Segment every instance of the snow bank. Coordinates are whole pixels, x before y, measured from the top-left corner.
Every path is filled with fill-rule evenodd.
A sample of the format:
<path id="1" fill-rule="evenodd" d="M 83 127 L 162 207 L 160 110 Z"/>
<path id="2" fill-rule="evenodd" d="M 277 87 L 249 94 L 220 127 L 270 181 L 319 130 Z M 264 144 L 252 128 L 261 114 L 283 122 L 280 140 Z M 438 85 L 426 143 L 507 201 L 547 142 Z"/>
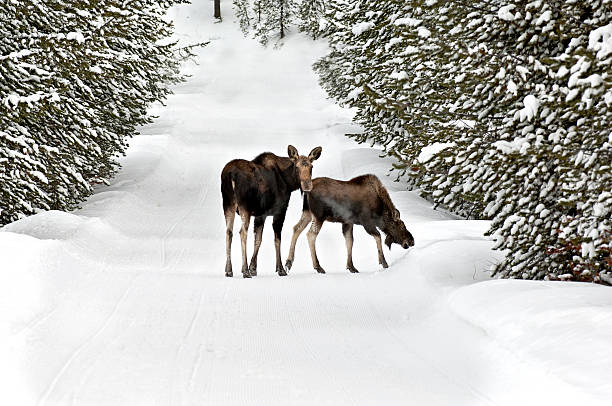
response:
<path id="1" fill-rule="evenodd" d="M 569 383 L 584 388 L 603 402 L 612 391 L 612 382 L 609 377 L 612 364 L 612 352 L 609 347 L 612 342 L 612 292 L 609 287 L 579 283 L 565 283 L 538 281 L 495 280 L 475 284 L 458 289 L 450 298 L 450 305 L 461 317 L 483 329 L 492 337 L 529 362 L 535 362 Z"/>
<path id="2" fill-rule="evenodd" d="M 64 240 L 69 238 L 74 235 L 81 225 L 87 220 L 85 217 L 55 210 L 44 212 L 14 222 L 3 227 L 0 232 L 11 232 L 26 235 L 43 240 Z"/>
<path id="3" fill-rule="evenodd" d="M 23 353 L 16 351 L 15 342 L 23 340 L 15 335 L 33 322 L 40 306 L 42 292 L 40 278 L 40 270 L 43 266 L 42 255 L 50 246 L 49 242 L 41 241 L 29 236 L 6 232 L 0 232 L 0 361 L 0 378 L 2 382 L 1 401 L 8 404 L 34 404 L 34 400 L 27 383 L 22 379 L 24 367 Z"/>

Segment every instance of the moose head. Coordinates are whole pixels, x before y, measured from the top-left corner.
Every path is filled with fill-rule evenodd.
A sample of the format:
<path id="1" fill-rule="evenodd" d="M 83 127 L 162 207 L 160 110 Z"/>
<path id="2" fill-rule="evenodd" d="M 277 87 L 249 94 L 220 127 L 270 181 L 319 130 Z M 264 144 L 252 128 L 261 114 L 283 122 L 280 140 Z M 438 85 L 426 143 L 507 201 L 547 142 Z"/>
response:
<path id="1" fill-rule="evenodd" d="M 312 162 L 320 157 L 322 150 L 320 146 L 313 149 L 308 156 L 304 156 L 300 155 L 295 147 L 289 144 L 288 149 L 288 155 L 295 167 L 296 175 L 299 180 L 301 191 L 308 192 L 312 190 Z"/>

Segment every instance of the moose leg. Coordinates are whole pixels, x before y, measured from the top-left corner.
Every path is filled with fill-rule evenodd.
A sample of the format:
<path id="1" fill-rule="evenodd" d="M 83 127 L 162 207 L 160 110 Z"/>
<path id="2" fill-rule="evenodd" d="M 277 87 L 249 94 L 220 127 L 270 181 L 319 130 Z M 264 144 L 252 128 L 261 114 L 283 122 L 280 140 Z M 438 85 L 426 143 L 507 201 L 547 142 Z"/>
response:
<path id="1" fill-rule="evenodd" d="M 291 242 L 288 258 L 286 262 L 285 267 L 289 270 L 291 269 L 293 262 L 295 253 L 295 249 L 296 243 L 300 235 L 310 222 L 312 217 L 309 211 L 303 211 L 302 216 L 298 222 L 293 229 L 294 231 Z"/>
<path id="2" fill-rule="evenodd" d="M 242 225 L 240 233 L 241 240 L 242 254 L 242 272 L 244 278 L 250 278 L 251 276 L 248 269 L 247 262 L 247 241 L 248 231 L 250 220 L 250 214 L 244 210 L 240 210 L 240 214 L 242 221 Z"/>
<path id="3" fill-rule="evenodd" d="M 258 216 L 254 218 L 254 237 L 255 235 L 254 244 L 254 249 L 249 267 L 249 271 L 251 276 L 257 276 L 257 261 L 258 253 L 262 240 L 263 228 L 264 230 L 265 216 Z"/>
<path id="4" fill-rule="evenodd" d="M 226 277 L 232 277 L 233 275 L 231 259 L 231 246 L 233 234 L 233 228 L 235 215 L 236 211 L 235 207 L 230 207 L 225 210 L 226 230 L 226 260 L 225 273 Z"/>
<path id="5" fill-rule="evenodd" d="M 313 219 L 311 227 L 307 234 L 311 255 L 312 260 L 314 269 L 319 273 L 325 273 L 325 271 L 320 265 L 317 257 L 315 243 L 316 245 L 316 239 L 320 230 L 322 226 L 323 222 L 317 219 Z"/>
<path id="6" fill-rule="evenodd" d="M 349 224 L 343 223 L 342 226 L 342 231 L 345 238 L 346 245 L 347 251 L 347 263 L 346 268 L 352 273 L 358 273 L 358 270 L 354 267 L 352 259 L 353 235 L 353 224 Z"/>
<path id="7" fill-rule="evenodd" d="M 368 234 L 372 235 L 375 240 L 377 245 L 378 255 L 379 264 L 381 264 L 383 268 L 388 268 L 388 265 L 384 257 L 382 246 L 382 243 L 380 234 L 376 227 L 367 227 L 363 226 Z"/>
<path id="8" fill-rule="evenodd" d="M 278 214 L 273 217 L 273 227 L 275 239 L 274 239 L 276 255 L 276 271 L 279 276 L 285 276 L 288 274 L 282 264 L 281 253 L 281 234 L 285 217 L 286 212 L 286 208 Z"/>

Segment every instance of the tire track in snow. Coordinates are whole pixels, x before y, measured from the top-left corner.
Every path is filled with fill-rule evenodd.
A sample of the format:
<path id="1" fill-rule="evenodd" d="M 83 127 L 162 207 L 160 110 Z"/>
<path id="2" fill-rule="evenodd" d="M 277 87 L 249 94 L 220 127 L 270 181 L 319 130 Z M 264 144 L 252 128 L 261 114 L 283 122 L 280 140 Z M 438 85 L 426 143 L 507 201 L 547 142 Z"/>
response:
<path id="1" fill-rule="evenodd" d="M 104 260 L 102 269 L 96 272 L 92 272 L 88 275 L 74 287 L 69 287 L 62 290 L 58 295 L 57 300 L 58 304 L 46 312 L 35 316 L 17 331 L 10 334 L 11 339 L 19 336 L 24 335 L 30 332 L 50 318 L 60 307 L 64 305 L 64 300 L 68 295 L 69 292 L 79 291 L 92 285 L 95 278 L 104 273 L 109 267 L 106 260 Z"/>
<path id="2" fill-rule="evenodd" d="M 328 372 L 334 368 L 326 368 L 324 365 L 324 359 L 316 354 L 317 353 L 309 343 L 305 339 L 303 334 L 299 334 L 294 321 L 293 312 L 288 312 L 288 320 L 293 334 L 297 340 L 293 340 L 293 342 L 298 341 L 302 343 L 302 347 L 309 356 L 316 364 L 321 366 L 320 370 L 327 378 L 327 382 L 332 382 L 337 381 L 335 376 Z M 359 403 L 350 390 L 349 390 L 343 385 L 338 385 L 345 396 L 343 404 L 356 405 Z M 319 301 L 320 307 L 324 307 L 323 301 Z M 285 299 L 285 304 L 284 308 L 289 308 L 288 304 Z"/>
<path id="3" fill-rule="evenodd" d="M 206 340 L 200 342 L 198 347 L 197 356 L 192 366 L 187 388 L 189 393 L 194 393 L 196 376 L 198 374 L 204 352 L 203 349 L 209 346 L 214 338 L 213 335 L 213 327 L 218 324 L 219 312 L 219 308 L 224 308 L 229 290 L 230 283 L 225 283 L 224 293 L 218 303 L 215 307 L 210 321 L 207 328 L 208 336 Z M 205 391 L 207 399 L 210 401 L 210 398 L 212 386 L 212 380 L 216 362 L 210 362 L 209 376 L 210 378 L 207 382 L 207 386 Z M 205 402 L 204 404 L 210 404 L 210 402 Z"/>
<path id="4" fill-rule="evenodd" d="M 203 299 L 206 292 L 203 288 L 200 293 L 199 298 L 197 303 L 197 307 L 190 320 L 188 327 L 186 331 L 183 335 L 175 353 L 174 360 L 175 365 L 180 365 L 181 357 L 185 348 L 187 343 L 193 334 L 197 320 L 200 316 L 202 308 Z M 171 389 L 171 404 L 177 404 L 174 400 L 176 381 L 173 381 Z M 178 403 L 182 404 L 182 400 Z"/>
<path id="5" fill-rule="evenodd" d="M 168 267 L 167 260 L 167 256 L 166 247 L 167 241 L 172 234 L 175 230 L 177 226 L 183 222 L 197 209 L 201 207 L 204 202 L 205 202 L 209 192 L 209 183 L 204 180 L 203 186 L 200 190 L 196 203 L 191 207 L 176 221 L 172 224 L 164 235 L 161 239 L 161 257 L 160 259 L 162 268 L 165 269 Z M 182 258 L 186 249 L 182 246 L 181 252 L 178 256 L 178 262 Z M 179 263 L 175 261 L 175 264 L 171 267 L 173 268 Z"/>
<path id="6" fill-rule="evenodd" d="M 105 350 L 96 353 L 95 357 L 86 369 L 78 383 L 76 387 L 72 392 L 71 399 L 71 405 L 75 405 L 79 404 L 78 399 L 80 393 L 85 384 L 91 375 L 98 362 L 106 352 Z M 132 319 L 125 328 L 122 329 L 123 334 L 115 336 L 106 346 L 106 349 L 113 345 L 120 341 L 120 338 L 123 338 L 131 329 L 136 323 L 137 319 Z"/>
<path id="7" fill-rule="evenodd" d="M 80 380 L 76 388 L 72 392 L 72 404 L 76 404 L 76 400 L 83 387 L 94 369 L 97 363 L 112 345 L 122 340 L 119 337 L 123 338 L 128 334 L 139 319 L 136 317 L 132 317 L 127 326 L 118 330 L 121 333 L 114 337 L 106 344 L 102 350 L 97 352 L 93 360 L 91 361 Z M 157 277 L 155 286 L 150 291 L 154 291 L 163 285 L 164 279 L 163 277 Z M 141 274 L 134 276 L 133 280 L 143 275 Z"/>
<path id="8" fill-rule="evenodd" d="M 126 298 L 134 286 L 136 280 L 141 275 L 134 275 L 130 281 L 130 282 L 120 298 L 115 303 L 114 307 L 105 321 L 99 329 L 82 343 L 71 355 L 58 372 L 48 386 L 38 403 L 38 405 L 44 405 L 60 380 L 75 360 L 84 350 L 88 346 L 99 336 L 100 336 L 116 315 L 119 308 Z"/>

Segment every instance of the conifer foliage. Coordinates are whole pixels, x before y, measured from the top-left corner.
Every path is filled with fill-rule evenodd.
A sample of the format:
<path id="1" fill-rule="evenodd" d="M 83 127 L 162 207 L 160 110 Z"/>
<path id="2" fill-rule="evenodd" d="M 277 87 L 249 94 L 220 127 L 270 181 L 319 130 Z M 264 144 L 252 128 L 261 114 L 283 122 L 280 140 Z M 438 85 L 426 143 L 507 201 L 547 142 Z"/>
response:
<path id="1" fill-rule="evenodd" d="M 49 209 L 73 209 L 91 193 L 95 184 L 108 181 L 118 168 L 116 158 L 125 152 L 128 138 L 136 134 L 136 128 L 150 121 L 146 109 L 153 101 L 162 101 L 170 93 L 169 86 L 181 79 L 178 72 L 181 56 L 174 50 L 175 44 L 169 41 L 173 28 L 164 18 L 167 8 L 187 0 L 105 0 L 69 2 L 58 0 L 0 0 L 0 225 L 30 214 Z"/>
<path id="2" fill-rule="evenodd" d="M 242 31 L 246 36 L 252 31 L 254 36 L 265 46 L 273 40 L 278 44 L 288 33 L 296 25 L 300 30 L 307 33 L 314 38 L 319 37 L 321 21 L 325 11 L 325 0 L 233 0 L 235 13 Z"/>
<path id="3" fill-rule="evenodd" d="M 315 65 L 323 87 L 340 103 L 357 109 L 356 119 L 366 131 L 353 135 L 358 141 L 382 144 L 386 153 L 398 159 L 396 169 L 429 198 L 466 217 L 492 219 L 490 233 L 496 241 L 496 248 L 508 254 L 493 270 L 498 276 L 529 279 L 610 280 L 612 239 L 612 115 L 612 3 L 608 0 L 574 1 L 466 1 L 332 0 L 326 5 L 324 34 L 330 39 L 331 51 Z"/>

